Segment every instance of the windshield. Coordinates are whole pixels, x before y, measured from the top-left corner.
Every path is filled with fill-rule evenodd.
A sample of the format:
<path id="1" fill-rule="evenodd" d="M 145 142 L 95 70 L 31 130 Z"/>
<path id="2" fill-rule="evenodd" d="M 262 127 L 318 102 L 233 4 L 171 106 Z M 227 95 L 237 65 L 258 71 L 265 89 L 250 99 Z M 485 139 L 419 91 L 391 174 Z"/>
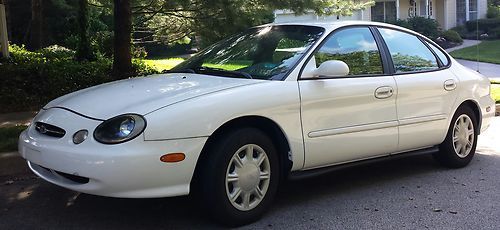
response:
<path id="1" fill-rule="evenodd" d="M 312 26 L 290 25 L 282 25 L 278 26 L 268 26 L 253 28 L 215 44 L 205 49 L 198 54 L 176 66 L 169 72 L 188 72 L 229 77 L 235 77 L 270 80 L 282 80 L 286 75 L 295 65 L 309 48 L 324 32 L 323 28 Z"/>

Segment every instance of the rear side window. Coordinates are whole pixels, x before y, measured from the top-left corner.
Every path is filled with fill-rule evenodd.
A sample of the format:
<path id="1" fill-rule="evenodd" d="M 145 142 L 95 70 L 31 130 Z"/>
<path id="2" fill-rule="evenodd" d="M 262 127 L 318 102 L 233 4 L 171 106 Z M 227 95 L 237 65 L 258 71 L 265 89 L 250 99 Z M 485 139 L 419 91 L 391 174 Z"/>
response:
<path id="1" fill-rule="evenodd" d="M 391 55 L 396 73 L 415 72 L 438 69 L 438 64 L 435 56 L 416 36 L 403 32 L 391 29 L 379 28 L 379 30 L 388 47 L 389 51 Z"/>
<path id="2" fill-rule="evenodd" d="M 326 61 L 333 60 L 339 60 L 344 62 L 350 67 L 349 75 L 365 75 L 382 74 L 383 72 L 382 64 L 378 48 L 374 38 L 368 27 L 355 27 L 353 28 L 348 28 L 337 31 L 330 37 L 314 55 L 317 66 Z"/>
<path id="3" fill-rule="evenodd" d="M 434 45 L 428 42 L 426 42 L 431 48 L 438 57 L 443 65 L 446 66 L 449 64 L 449 61 L 447 57 L 444 53 L 443 51 L 442 51 Z"/>

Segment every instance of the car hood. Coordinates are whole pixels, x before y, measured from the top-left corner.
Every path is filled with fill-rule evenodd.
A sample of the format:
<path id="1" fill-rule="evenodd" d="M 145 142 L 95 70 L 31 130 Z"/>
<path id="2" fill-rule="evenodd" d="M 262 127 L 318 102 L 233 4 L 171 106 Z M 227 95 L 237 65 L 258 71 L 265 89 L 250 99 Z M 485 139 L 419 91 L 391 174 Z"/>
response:
<path id="1" fill-rule="evenodd" d="M 246 85 L 259 83 L 265 81 L 257 80 L 221 77 L 206 75 L 182 73 L 171 73 L 128 79 L 104 84 L 92 87 L 68 94 L 52 101 L 45 106 L 44 109 L 55 108 L 53 107 L 63 108 L 93 118 L 105 120 L 115 116 L 127 113 L 133 113 L 143 115 L 169 105 L 203 95 L 227 89 Z"/>

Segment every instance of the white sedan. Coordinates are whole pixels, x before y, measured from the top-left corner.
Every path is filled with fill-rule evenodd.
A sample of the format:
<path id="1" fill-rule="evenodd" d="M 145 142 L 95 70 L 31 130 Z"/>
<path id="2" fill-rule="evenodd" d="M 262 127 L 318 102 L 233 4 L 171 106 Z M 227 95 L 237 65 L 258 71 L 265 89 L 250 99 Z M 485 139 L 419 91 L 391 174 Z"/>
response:
<path id="1" fill-rule="evenodd" d="M 20 135 L 19 151 L 35 174 L 51 183 L 76 191 L 104 196 L 138 198 L 180 196 L 195 192 L 216 220 L 232 225 L 241 225 L 258 219 L 270 205 L 281 181 L 290 177 L 298 177 L 347 164 L 417 151 L 422 152 L 432 150 L 436 160 L 445 166 L 455 168 L 466 166 L 474 155 L 478 136 L 489 124 L 495 112 L 488 79 L 460 65 L 432 41 L 412 31 L 388 24 L 365 22 L 337 22 L 333 23 L 304 23 L 270 24 L 253 28 L 211 46 L 164 74 L 118 81 L 89 88 L 60 97 L 47 104 L 37 115 L 28 129 Z"/>

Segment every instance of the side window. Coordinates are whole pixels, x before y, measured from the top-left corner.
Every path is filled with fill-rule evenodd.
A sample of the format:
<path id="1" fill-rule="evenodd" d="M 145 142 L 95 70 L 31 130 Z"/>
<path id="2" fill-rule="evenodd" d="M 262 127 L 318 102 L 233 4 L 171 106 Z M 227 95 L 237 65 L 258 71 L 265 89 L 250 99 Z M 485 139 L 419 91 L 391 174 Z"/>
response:
<path id="1" fill-rule="evenodd" d="M 415 72 L 437 69 L 438 66 L 436 58 L 433 54 L 416 36 L 403 32 L 395 30 L 383 28 L 379 28 L 379 30 L 388 47 L 389 51 L 391 55 L 396 73 Z"/>
<path id="2" fill-rule="evenodd" d="M 339 30 L 333 34 L 314 55 L 317 67 L 322 63 L 329 60 L 339 60 L 344 62 L 348 65 L 350 70 L 349 75 L 359 75 L 382 74 L 383 72 L 382 64 L 379 50 L 372 34 L 368 28 L 360 27 L 350 28 Z"/>
<path id="3" fill-rule="evenodd" d="M 426 42 L 428 45 L 436 54 L 440 60 L 443 65 L 446 66 L 449 64 L 449 60 L 446 55 L 445 55 L 443 51 L 442 51 L 434 45 L 430 43 Z"/>

